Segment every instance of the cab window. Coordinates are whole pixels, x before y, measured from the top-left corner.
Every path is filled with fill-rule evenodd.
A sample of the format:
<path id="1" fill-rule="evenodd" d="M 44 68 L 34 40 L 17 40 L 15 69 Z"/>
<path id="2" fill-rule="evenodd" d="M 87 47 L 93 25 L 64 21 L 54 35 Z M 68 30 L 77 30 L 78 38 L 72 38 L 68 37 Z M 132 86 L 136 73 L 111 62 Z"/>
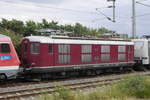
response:
<path id="1" fill-rule="evenodd" d="M 40 52 L 40 44 L 38 43 L 32 43 L 31 46 L 31 54 L 39 54 Z"/>
<path id="2" fill-rule="evenodd" d="M 49 44 L 48 47 L 48 53 L 53 53 L 53 48 L 52 44 Z"/>
<path id="3" fill-rule="evenodd" d="M 11 52 L 9 44 L 5 43 L 6 44 L 1 44 L 0 47 L 0 52 L 3 53 L 10 53 Z"/>

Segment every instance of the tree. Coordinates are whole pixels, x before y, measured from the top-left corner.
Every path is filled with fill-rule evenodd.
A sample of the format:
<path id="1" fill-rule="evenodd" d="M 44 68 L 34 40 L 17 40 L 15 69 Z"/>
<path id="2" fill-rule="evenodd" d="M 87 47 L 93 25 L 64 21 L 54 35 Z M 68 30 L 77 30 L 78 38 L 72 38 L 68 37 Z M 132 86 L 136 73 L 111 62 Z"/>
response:
<path id="1" fill-rule="evenodd" d="M 22 35 L 16 34 L 12 31 L 8 30 L 0 30 L 0 34 L 2 34 L 10 37 L 15 47 L 18 54 L 20 54 L 20 46 Z"/>
<path id="2" fill-rule="evenodd" d="M 105 33 L 111 32 L 113 32 L 107 29 L 102 27 L 103 28 L 95 29 L 91 29 L 79 23 L 77 23 L 74 25 L 58 25 L 58 22 L 54 21 L 52 21 L 50 22 L 45 19 L 42 20 L 42 22 L 36 22 L 29 20 L 31 21 L 26 21 L 25 23 L 22 21 L 14 19 L 11 20 L 3 19 L 2 20 L 0 23 L 0 29 L 3 30 L 9 30 L 14 32 L 11 34 L 18 34 L 24 36 L 28 36 L 32 34 L 33 35 L 38 35 L 39 33 L 35 31 L 43 28 L 44 28 L 63 29 L 61 30 L 72 32 L 77 36 L 85 36 L 89 35 L 93 36 L 97 36 Z"/>
<path id="3" fill-rule="evenodd" d="M 83 27 L 80 23 L 76 23 L 74 27 L 74 31 L 76 35 L 77 33 L 77 36 L 81 36 L 83 33 Z"/>
<path id="4" fill-rule="evenodd" d="M 64 28 L 61 28 L 66 31 L 74 32 L 74 27 L 70 25 L 62 25 L 60 26 Z"/>
<path id="5" fill-rule="evenodd" d="M 58 22 L 52 21 L 49 23 L 49 28 L 59 29 Z"/>
<path id="6" fill-rule="evenodd" d="M 21 21 L 13 19 L 14 20 L 9 21 L 9 29 L 13 31 L 17 34 L 24 34 L 24 23 Z"/>
<path id="7" fill-rule="evenodd" d="M 96 36 L 100 33 L 95 29 L 91 29 L 90 31 L 90 35 L 92 36 Z"/>
<path id="8" fill-rule="evenodd" d="M 36 35 L 37 35 L 36 29 L 38 29 L 37 24 L 33 21 L 28 21 L 26 22 L 25 31 L 25 35 L 23 36 Z"/>
<path id="9" fill-rule="evenodd" d="M 98 31 L 99 34 L 109 33 L 113 32 L 103 27 L 101 28 L 99 28 Z"/>
<path id="10" fill-rule="evenodd" d="M 2 21 L 0 23 L 0 27 L 4 29 L 9 29 L 9 25 L 10 25 L 9 21 L 3 18 L 2 17 Z"/>
<path id="11" fill-rule="evenodd" d="M 46 19 L 42 19 L 42 27 L 45 28 L 49 28 L 49 23 Z"/>

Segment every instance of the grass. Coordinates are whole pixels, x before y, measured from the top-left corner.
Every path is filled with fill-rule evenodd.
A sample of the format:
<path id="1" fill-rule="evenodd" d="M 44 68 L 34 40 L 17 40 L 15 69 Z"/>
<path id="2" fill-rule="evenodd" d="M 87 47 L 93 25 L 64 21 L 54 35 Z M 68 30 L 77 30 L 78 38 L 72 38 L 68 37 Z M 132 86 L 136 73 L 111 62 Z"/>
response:
<path id="1" fill-rule="evenodd" d="M 69 88 L 61 86 L 56 87 L 56 92 L 50 95 L 47 94 L 42 96 L 39 100 L 150 100 L 150 78 L 147 76 L 133 75 L 135 76 L 130 76 L 123 79 L 117 83 L 115 84 L 113 84 L 105 88 L 96 88 L 95 90 L 88 92 L 83 92 L 79 90 L 76 92 L 71 91 Z"/>

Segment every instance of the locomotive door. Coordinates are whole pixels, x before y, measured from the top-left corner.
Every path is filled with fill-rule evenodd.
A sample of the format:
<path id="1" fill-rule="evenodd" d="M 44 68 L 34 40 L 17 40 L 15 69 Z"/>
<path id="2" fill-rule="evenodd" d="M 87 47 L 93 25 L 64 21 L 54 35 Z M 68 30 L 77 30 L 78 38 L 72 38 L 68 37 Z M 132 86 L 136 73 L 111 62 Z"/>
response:
<path id="1" fill-rule="evenodd" d="M 54 44 L 49 44 L 48 47 L 48 52 L 50 57 L 49 61 L 50 59 L 50 66 L 54 66 L 55 62 L 54 63 L 55 59 L 54 56 L 55 58 L 54 48 Z"/>

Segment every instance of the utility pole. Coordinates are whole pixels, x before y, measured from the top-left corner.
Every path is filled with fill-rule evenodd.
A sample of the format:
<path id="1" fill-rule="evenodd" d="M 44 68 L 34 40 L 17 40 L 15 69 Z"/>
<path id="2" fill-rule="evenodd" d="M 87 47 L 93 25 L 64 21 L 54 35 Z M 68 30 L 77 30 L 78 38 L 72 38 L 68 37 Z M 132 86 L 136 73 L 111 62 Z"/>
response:
<path id="1" fill-rule="evenodd" d="M 116 8 L 115 4 L 115 0 L 113 2 L 113 22 L 116 22 L 115 17 L 115 8 Z"/>
<path id="2" fill-rule="evenodd" d="M 111 6 L 113 9 L 113 17 L 112 22 L 116 22 L 115 15 L 115 8 L 116 8 L 115 4 L 116 0 L 107 0 L 107 2 L 113 2 L 113 6 Z"/>
<path id="3" fill-rule="evenodd" d="M 133 38 L 137 38 L 136 29 L 136 17 L 135 4 L 136 3 L 135 0 L 132 0 L 132 36 Z"/>

